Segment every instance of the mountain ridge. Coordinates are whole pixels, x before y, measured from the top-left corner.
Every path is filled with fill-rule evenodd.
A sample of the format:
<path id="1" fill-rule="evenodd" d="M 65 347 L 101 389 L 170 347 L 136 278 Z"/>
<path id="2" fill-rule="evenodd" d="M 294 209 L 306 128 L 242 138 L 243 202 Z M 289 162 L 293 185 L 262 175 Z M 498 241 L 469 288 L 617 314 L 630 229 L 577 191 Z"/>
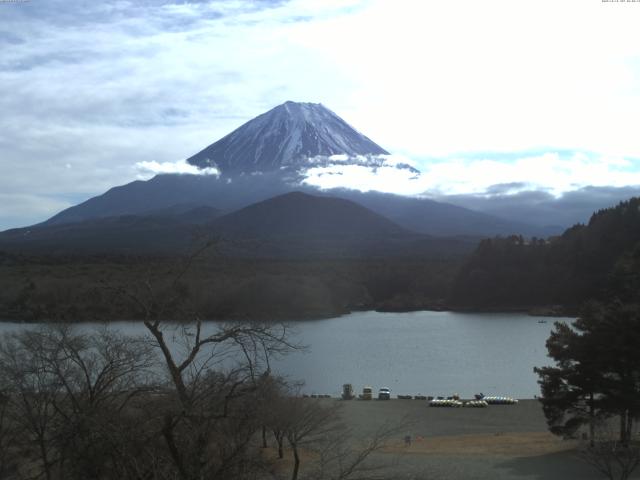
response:
<path id="1" fill-rule="evenodd" d="M 272 174 L 236 177 L 231 183 L 214 176 L 163 174 L 146 181 L 137 181 L 113 188 L 103 194 L 60 212 L 41 224 L 43 226 L 77 222 L 95 218 L 133 214 L 141 215 L 182 204 L 200 205 L 214 208 L 226 214 L 272 197 L 296 190 L 315 195 L 333 196 L 350 200 L 386 217 L 406 229 L 435 236 L 467 235 L 482 236 L 507 235 L 516 233 L 531 236 L 543 237 L 561 232 L 503 219 L 457 206 L 433 200 L 416 198 L 378 192 L 362 192 L 345 189 L 319 190 L 314 187 L 288 183 L 279 176 Z"/>
<path id="2" fill-rule="evenodd" d="M 289 192 L 248 206 L 220 217 L 218 210 L 205 207 L 170 210 L 171 214 L 126 215 L 89 219 L 80 222 L 46 225 L 35 228 L 14 229 L 0 234 L 0 250 L 25 254 L 101 254 L 166 255 L 183 254 L 211 239 L 217 239 L 218 248 L 226 257 L 287 258 L 323 258 L 404 257 L 408 256 L 429 257 L 470 252 L 476 242 L 470 239 L 439 238 L 407 231 L 390 220 L 352 201 L 340 198 L 310 195 L 302 192 Z M 203 221 L 202 216 L 209 216 L 208 221 Z"/>

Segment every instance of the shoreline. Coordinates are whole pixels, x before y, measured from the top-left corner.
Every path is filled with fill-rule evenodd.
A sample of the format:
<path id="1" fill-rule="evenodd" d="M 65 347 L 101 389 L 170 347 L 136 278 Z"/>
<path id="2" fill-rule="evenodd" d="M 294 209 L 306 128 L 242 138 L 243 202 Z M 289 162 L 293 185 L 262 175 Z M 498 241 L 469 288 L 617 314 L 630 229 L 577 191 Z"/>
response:
<path id="1" fill-rule="evenodd" d="M 508 313 L 521 314 L 533 317 L 550 318 L 574 318 L 578 316 L 577 312 L 569 309 L 561 310 L 551 307 L 478 308 L 447 306 L 431 306 L 433 307 L 410 308 L 405 309 L 399 308 L 395 309 L 381 308 L 360 308 L 330 312 L 314 315 L 305 315 L 292 317 L 286 316 L 265 319 L 251 318 L 236 318 L 230 317 L 222 319 L 214 318 L 203 319 L 204 323 L 215 322 L 229 322 L 282 323 L 295 323 L 299 321 L 322 321 L 361 312 L 392 313 L 439 312 L 446 312 L 466 314 L 503 314 Z M 44 319 L 13 319 L 0 317 L 0 323 L 17 324 L 71 324 L 94 323 L 129 322 L 142 322 L 143 318 L 117 319 L 96 319 L 76 320 L 64 319 L 60 320 Z M 164 322 L 179 322 L 175 320 L 165 319 Z M 188 321 L 179 323 L 190 323 Z"/>

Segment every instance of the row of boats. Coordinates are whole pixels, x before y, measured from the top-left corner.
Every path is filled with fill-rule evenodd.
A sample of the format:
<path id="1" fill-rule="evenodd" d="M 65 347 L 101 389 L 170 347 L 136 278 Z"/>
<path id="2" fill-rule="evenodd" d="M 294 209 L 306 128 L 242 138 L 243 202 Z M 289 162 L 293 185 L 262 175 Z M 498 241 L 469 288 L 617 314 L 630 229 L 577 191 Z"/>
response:
<path id="1" fill-rule="evenodd" d="M 513 405 L 518 403 L 518 400 L 507 396 L 486 396 L 482 393 L 474 395 L 475 399 L 469 400 L 462 400 L 458 394 L 448 397 L 436 397 L 420 395 L 396 395 L 399 400 L 425 400 L 429 402 L 429 406 L 434 407 L 459 407 L 482 408 L 492 405 Z M 362 393 L 356 396 L 352 384 L 343 384 L 342 400 L 351 400 L 355 398 L 362 400 L 372 400 L 374 396 L 372 386 L 364 386 Z M 391 397 L 391 389 L 384 387 L 379 389 L 378 400 L 389 400 Z M 324 398 L 323 394 L 317 397 Z"/>
<path id="2" fill-rule="evenodd" d="M 460 407 L 479 408 L 485 408 L 491 405 L 513 405 L 518 403 L 518 400 L 510 397 L 498 396 L 489 396 L 485 397 L 483 396 L 472 400 L 465 401 L 455 397 L 445 398 L 437 398 L 430 400 L 429 405 L 431 407 L 445 407 L 456 408 Z"/>
<path id="3" fill-rule="evenodd" d="M 518 400 L 507 396 L 486 396 L 482 393 L 474 395 L 475 399 L 469 400 L 462 400 L 458 394 L 448 397 L 436 397 L 420 395 L 396 395 L 399 400 L 425 400 L 429 402 L 429 406 L 436 407 L 460 407 L 483 408 L 489 405 L 512 405 L 518 403 Z M 371 400 L 374 398 L 372 386 L 364 386 L 362 393 L 356 396 L 352 384 L 343 384 L 342 400 L 351 400 L 355 398 L 362 400 Z M 391 397 L 391 389 L 384 387 L 379 389 L 378 400 L 389 400 Z M 321 398 L 325 396 L 317 396 Z"/>
<path id="4" fill-rule="evenodd" d="M 474 400 L 466 401 L 450 399 L 434 399 L 429 402 L 429 407 L 454 407 L 452 408 L 463 407 L 482 408 L 488 406 L 487 402 L 483 400 Z"/>
<path id="5" fill-rule="evenodd" d="M 486 396 L 481 399 L 489 404 L 500 405 L 510 405 L 517 404 L 518 400 L 510 397 L 500 396 Z"/>

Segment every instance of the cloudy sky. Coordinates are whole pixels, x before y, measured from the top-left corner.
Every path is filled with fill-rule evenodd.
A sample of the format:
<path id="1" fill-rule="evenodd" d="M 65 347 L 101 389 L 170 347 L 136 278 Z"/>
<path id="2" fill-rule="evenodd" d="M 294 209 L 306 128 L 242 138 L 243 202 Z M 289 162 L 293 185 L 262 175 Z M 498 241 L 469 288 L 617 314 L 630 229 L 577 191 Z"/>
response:
<path id="1" fill-rule="evenodd" d="M 500 210 L 495 199 L 506 198 L 548 202 L 601 197 L 614 199 L 640 190 L 640 137 L 637 119 L 640 109 L 640 2 L 605 2 L 601 0 L 300 0 L 160 1 L 0 0 L 0 229 L 31 224 L 114 186 L 154 175 L 152 170 L 179 168 L 180 162 L 251 118 L 287 100 L 321 102 L 386 149 L 413 162 L 422 172 L 419 182 L 408 185 L 403 177 L 384 181 L 358 173 L 352 180 L 406 193 L 419 193 Z"/>

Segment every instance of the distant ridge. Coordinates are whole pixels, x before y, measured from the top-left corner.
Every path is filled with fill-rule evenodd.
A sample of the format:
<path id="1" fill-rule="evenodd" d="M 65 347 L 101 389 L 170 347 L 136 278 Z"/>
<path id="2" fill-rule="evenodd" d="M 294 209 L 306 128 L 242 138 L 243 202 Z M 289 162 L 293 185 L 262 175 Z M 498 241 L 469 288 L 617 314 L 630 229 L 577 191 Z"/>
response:
<path id="1" fill-rule="evenodd" d="M 216 209 L 205 207 L 189 208 L 188 206 L 159 210 L 152 214 L 116 216 L 90 219 L 74 223 L 43 225 L 0 233 L 0 251 L 28 254 L 60 254 L 64 255 L 95 254 L 171 255 L 184 253 L 212 238 L 217 239 L 219 251 L 229 257 L 284 258 L 341 258 L 429 256 L 434 257 L 469 252 L 476 242 L 437 238 L 412 232 L 403 228 L 386 218 L 358 204 L 346 199 L 311 195 L 296 191 L 277 196 L 251 205 L 221 217 Z"/>

